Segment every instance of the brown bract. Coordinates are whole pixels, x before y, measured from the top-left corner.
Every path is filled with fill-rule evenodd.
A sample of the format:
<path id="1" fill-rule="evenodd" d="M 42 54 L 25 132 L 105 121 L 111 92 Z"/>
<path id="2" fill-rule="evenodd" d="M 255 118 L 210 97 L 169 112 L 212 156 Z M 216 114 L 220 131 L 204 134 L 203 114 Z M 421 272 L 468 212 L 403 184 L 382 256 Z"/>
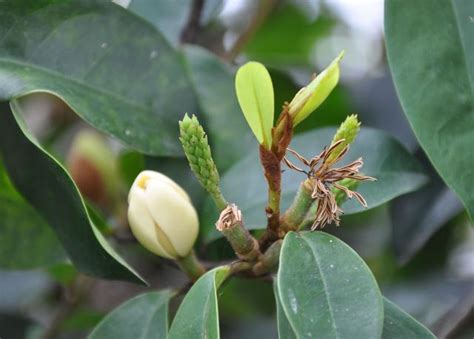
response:
<path id="1" fill-rule="evenodd" d="M 349 199 L 355 197 L 362 206 L 367 207 L 366 201 L 362 195 L 357 192 L 353 191 L 342 185 L 337 183 L 344 179 L 351 179 L 359 181 L 373 181 L 377 179 L 360 174 L 359 171 L 363 164 L 362 157 L 356 160 L 347 165 L 336 168 L 331 167 L 337 162 L 342 159 L 349 149 L 348 145 L 343 148 L 336 156 L 333 152 L 338 152 L 337 148 L 346 140 L 341 139 L 322 151 L 320 154 L 308 160 L 299 154 L 294 150 L 288 148 L 289 152 L 308 168 L 308 170 L 303 169 L 295 165 L 285 157 L 284 160 L 288 167 L 295 170 L 306 174 L 310 180 L 313 189 L 311 197 L 318 202 L 316 217 L 311 228 L 313 230 L 324 227 L 325 225 L 333 223 L 339 226 L 340 220 L 340 216 L 343 212 L 336 202 L 335 196 L 331 189 L 333 187 L 344 192 Z"/>

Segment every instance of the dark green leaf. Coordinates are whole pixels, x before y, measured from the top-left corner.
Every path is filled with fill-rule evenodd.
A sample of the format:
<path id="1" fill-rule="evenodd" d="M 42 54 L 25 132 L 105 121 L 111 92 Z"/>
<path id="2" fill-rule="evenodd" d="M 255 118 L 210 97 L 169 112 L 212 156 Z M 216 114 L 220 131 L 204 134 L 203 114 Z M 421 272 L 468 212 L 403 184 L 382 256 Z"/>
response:
<path id="1" fill-rule="evenodd" d="M 324 232 L 303 232 L 299 234 L 291 232 L 285 238 L 280 256 L 280 264 L 277 287 L 283 310 L 297 337 L 302 338 L 379 338 L 382 332 L 383 320 L 383 300 L 374 277 L 365 263 L 353 250 L 340 240 Z"/>
<path id="2" fill-rule="evenodd" d="M 203 275 L 193 286 L 189 291 L 183 300 L 176 314 L 169 332 L 169 339 L 175 339 L 190 338 L 197 339 L 201 338 L 212 339 L 216 339 L 220 337 L 219 332 L 219 323 L 217 297 L 217 290 L 229 273 L 229 266 L 221 266 L 210 271 Z"/>
<path id="3" fill-rule="evenodd" d="M 102 320 L 88 337 L 90 339 L 128 339 L 132 338 L 149 339 L 156 339 L 167 338 L 168 326 L 168 307 L 169 301 L 173 296 L 173 292 L 166 290 L 158 292 L 153 292 L 142 294 L 131 299 L 119 306 L 110 313 Z"/>
<path id="4" fill-rule="evenodd" d="M 227 65 L 223 63 L 215 56 L 200 47 L 188 46 L 184 50 L 187 69 L 196 92 L 207 133 L 210 139 L 213 155 L 219 169 L 227 169 L 245 154 L 251 146 L 257 147 L 257 144 L 238 104 L 234 84 L 234 77 Z"/>
<path id="5" fill-rule="evenodd" d="M 96 128 L 111 134 L 143 152 L 158 155 L 175 155 L 182 152 L 178 140 L 178 128 L 177 121 L 185 111 L 195 110 L 195 100 L 187 77 L 177 54 L 151 25 L 122 8 L 108 1 L 90 1 L 86 0 L 66 1 L 42 0 L 33 2 L 25 0 L 0 2 L 0 99 L 10 99 L 34 92 L 49 92 L 61 98 L 79 115 Z"/>
<path id="6" fill-rule="evenodd" d="M 417 161 L 393 138 L 383 132 L 368 128 L 363 128 L 342 163 L 346 163 L 362 156 L 364 161 L 364 165 L 361 171 L 366 174 L 377 178 L 376 182 L 362 183 L 358 190 L 366 199 L 369 209 L 378 206 L 398 196 L 417 189 L 425 183 L 426 179 Z M 266 223 L 264 210 L 267 197 L 267 189 L 256 149 L 249 152 L 248 156 L 240 161 L 224 174 L 221 181 L 222 191 L 228 200 L 237 204 L 242 211 L 248 229 L 260 229 L 265 227 Z M 304 133 L 295 137 L 290 146 L 304 156 L 311 157 L 319 153 L 324 147 L 330 143 L 335 132 L 331 127 Z M 304 175 L 286 168 L 283 174 L 282 189 L 282 206 L 283 210 L 290 204 L 301 182 L 305 179 Z M 213 226 L 218 215 L 212 202 L 209 198 L 205 204 L 202 216 L 201 231 L 206 241 L 211 241 L 221 236 Z M 341 206 L 346 214 L 357 213 L 366 210 L 355 201 L 347 201 Z"/>
<path id="7" fill-rule="evenodd" d="M 282 307 L 280 298 L 278 292 L 277 282 L 275 279 L 274 284 L 274 291 L 276 306 L 276 314 L 277 318 L 278 334 L 280 339 L 292 339 L 297 337 Z"/>
<path id="8" fill-rule="evenodd" d="M 47 266 L 61 261 L 65 256 L 61 246 L 55 235 L 41 216 L 16 192 L 6 174 L 0 160 L 0 267 L 10 269 L 26 269 Z"/>
<path id="9" fill-rule="evenodd" d="M 384 298 L 384 322 L 382 339 L 435 339 L 436 337 L 425 327 L 412 317 L 386 298 Z"/>
<path id="10" fill-rule="evenodd" d="M 74 265 L 81 271 L 88 274 L 104 278 L 129 280 L 137 282 L 142 280 L 113 249 L 106 241 L 90 220 L 84 202 L 72 180 L 64 168 L 34 140 L 27 130 L 22 119 L 16 111 L 18 104 L 15 100 L 12 104 L 13 111 L 5 104 L 0 105 L 0 151 L 6 168 L 10 175 L 12 182 L 25 199 L 31 204 L 51 227 L 56 234 Z"/>
<path id="11" fill-rule="evenodd" d="M 402 106 L 421 145 L 445 182 L 458 194 L 472 217 L 474 213 L 474 192 L 471 187 L 474 179 L 472 146 L 474 142 L 474 46 L 474 26 L 473 22 L 474 12 L 474 2 L 470 0 L 455 0 L 443 1 L 431 0 L 417 1 L 387 0 L 385 7 L 385 28 L 388 57 L 394 80 Z"/>
<path id="12" fill-rule="evenodd" d="M 405 264 L 412 258 L 441 227 L 463 210 L 462 205 L 454 193 L 445 186 L 439 178 L 431 178 L 429 185 L 418 191 L 397 199 L 391 207 L 392 221 L 392 237 L 395 253 L 400 263 Z"/>

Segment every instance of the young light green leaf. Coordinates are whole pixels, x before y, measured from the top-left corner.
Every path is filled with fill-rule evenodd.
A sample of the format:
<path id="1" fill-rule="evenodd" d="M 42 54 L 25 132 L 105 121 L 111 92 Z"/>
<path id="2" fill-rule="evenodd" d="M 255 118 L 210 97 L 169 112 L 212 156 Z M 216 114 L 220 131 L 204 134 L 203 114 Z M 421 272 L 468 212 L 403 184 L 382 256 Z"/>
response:
<path id="1" fill-rule="evenodd" d="M 88 339 L 127 339 L 131 338 L 152 339 L 166 339 L 168 330 L 168 304 L 174 293 L 169 290 L 164 290 L 159 292 L 153 292 L 142 294 L 131 299 L 119 306 L 110 313 L 99 323 L 88 337 Z"/>
<path id="2" fill-rule="evenodd" d="M 103 278 L 128 280 L 135 282 L 144 282 L 141 278 L 107 242 L 90 219 L 84 202 L 77 188 L 69 175 L 62 165 L 47 152 L 39 144 L 29 132 L 19 113 L 21 108 L 17 101 L 13 101 L 10 108 L 7 103 L 0 104 L 0 152 L 6 168 L 15 187 L 24 198 L 44 219 L 56 234 L 69 258 L 78 269 L 84 273 Z"/>
<path id="3" fill-rule="evenodd" d="M 270 149 L 272 142 L 272 138 L 271 131 L 273 126 L 274 112 L 274 95 L 272 82 L 268 71 L 265 66 L 257 62 L 248 62 L 237 71 L 235 84 L 237 97 L 242 110 L 247 121 L 250 127 L 260 144 L 264 145 L 265 148 Z"/>
<path id="4" fill-rule="evenodd" d="M 288 108 L 290 114 L 293 118 L 293 125 L 296 126 L 310 115 L 315 109 L 321 105 L 338 83 L 340 71 L 339 68 L 339 63 L 345 54 L 343 50 L 331 63 L 326 69 L 310 82 L 307 86 L 302 88 L 295 96 L 290 103 Z"/>
<path id="5" fill-rule="evenodd" d="M 220 337 L 219 330 L 219 323 L 217 297 L 217 290 L 229 274 L 229 266 L 222 266 L 214 269 L 203 275 L 193 286 L 189 291 L 183 300 L 177 312 L 170 329 L 169 336 L 170 339 L 194 338 L 216 339 Z"/>
<path id="6" fill-rule="evenodd" d="M 280 256 L 280 266 L 277 279 L 277 288 L 283 310 L 297 338 L 381 338 L 383 323 L 383 300 L 374 277 L 365 263 L 352 249 L 340 240 L 329 234 L 320 231 L 296 233 L 291 232 L 286 235 Z"/>
<path id="7" fill-rule="evenodd" d="M 401 338 L 406 339 L 435 339 L 436 337 L 424 326 L 396 305 L 386 298 L 384 298 L 384 323 L 382 339 L 397 339 Z"/>

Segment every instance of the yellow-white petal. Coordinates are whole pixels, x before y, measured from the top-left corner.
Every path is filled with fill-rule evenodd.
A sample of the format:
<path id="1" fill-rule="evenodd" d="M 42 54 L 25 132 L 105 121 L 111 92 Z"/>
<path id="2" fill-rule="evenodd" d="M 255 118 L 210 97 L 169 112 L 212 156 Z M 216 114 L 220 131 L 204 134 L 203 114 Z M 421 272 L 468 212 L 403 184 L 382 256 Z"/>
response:
<path id="1" fill-rule="evenodd" d="M 128 218 L 131 230 L 134 235 L 143 246 L 150 251 L 160 256 L 173 259 L 173 256 L 169 253 L 167 253 L 158 241 L 156 231 L 156 225 L 148 209 L 145 199 L 145 190 L 139 187 L 134 185 L 129 194 L 129 201 Z"/>
<path id="2" fill-rule="evenodd" d="M 197 238 L 199 223 L 197 213 L 188 198 L 184 199 L 182 194 L 183 190 L 175 183 L 171 184 L 166 180 L 159 180 L 153 179 L 148 181 L 145 193 L 145 200 L 149 211 L 154 221 L 167 237 L 179 256 L 185 256 L 190 252 Z"/>

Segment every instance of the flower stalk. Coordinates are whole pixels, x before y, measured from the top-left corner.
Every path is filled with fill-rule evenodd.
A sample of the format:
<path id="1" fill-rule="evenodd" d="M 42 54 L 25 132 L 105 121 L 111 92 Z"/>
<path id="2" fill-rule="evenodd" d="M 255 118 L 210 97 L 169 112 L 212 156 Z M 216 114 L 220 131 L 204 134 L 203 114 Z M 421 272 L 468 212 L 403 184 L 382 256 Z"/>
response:
<path id="1" fill-rule="evenodd" d="M 308 179 L 302 182 L 294 199 L 291 205 L 288 209 L 282 216 L 280 221 L 281 227 L 285 232 L 292 230 L 297 230 L 299 225 L 302 223 L 308 211 L 312 205 L 314 201 L 311 195 L 313 191 L 311 181 Z"/>
<path id="2" fill-rule="evenodd" d="M 197 257 L 194 250 L 191 250 L 186 256 L 175 259 L 180 268 L 188 277 L 193 282 L 199 279 L 206 271 L 205 267 L 201 263 Z"/>
<path id="3" fill-rule="evenodd" d="M 216 224 L 216 228 L 225 236 L 240 259 L 246 261 L 254 261 L 261 255 L 257 241 L 249 232 L 244 225 L 241 212 L 235 204 L 231 204 L 221 212 L 220 216 Z"/>

